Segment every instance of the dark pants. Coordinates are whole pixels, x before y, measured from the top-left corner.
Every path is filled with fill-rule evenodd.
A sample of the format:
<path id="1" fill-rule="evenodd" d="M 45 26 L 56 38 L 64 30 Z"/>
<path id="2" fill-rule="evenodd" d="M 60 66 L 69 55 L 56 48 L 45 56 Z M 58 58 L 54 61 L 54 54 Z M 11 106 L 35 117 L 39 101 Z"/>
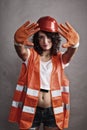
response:
<path id="1" fill-rule="evenodd" d="M 55 120 L 55 119 L 52 107 L 45 108 L 39 107 L 37 107 L 35 117 L 32 125 L 32 129 L 34 127 L 39 127 L 42 122 L 44 126 L 51 127 L 57 127 Z"/>

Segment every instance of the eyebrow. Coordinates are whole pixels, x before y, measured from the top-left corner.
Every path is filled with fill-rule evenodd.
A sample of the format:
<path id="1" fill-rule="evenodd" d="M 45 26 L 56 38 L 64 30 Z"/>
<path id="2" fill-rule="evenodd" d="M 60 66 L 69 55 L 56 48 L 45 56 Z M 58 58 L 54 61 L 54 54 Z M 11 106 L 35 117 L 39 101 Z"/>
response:
<path id="1" fill-rule="evenodd" d="M 41 34 L 38 35 L 41 36 L 45 36 L 47 35 Z"/>

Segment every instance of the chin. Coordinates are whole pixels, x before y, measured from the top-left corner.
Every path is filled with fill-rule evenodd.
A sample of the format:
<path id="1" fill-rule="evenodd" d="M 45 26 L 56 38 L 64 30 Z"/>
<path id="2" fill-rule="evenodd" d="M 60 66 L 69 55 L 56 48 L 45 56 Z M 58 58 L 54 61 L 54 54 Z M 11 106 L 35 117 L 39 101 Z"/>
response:
<path id="1" fill-rule="evenodd" d="M 43 51 L 49 51 L 50 49 L 43 48 Z"/>

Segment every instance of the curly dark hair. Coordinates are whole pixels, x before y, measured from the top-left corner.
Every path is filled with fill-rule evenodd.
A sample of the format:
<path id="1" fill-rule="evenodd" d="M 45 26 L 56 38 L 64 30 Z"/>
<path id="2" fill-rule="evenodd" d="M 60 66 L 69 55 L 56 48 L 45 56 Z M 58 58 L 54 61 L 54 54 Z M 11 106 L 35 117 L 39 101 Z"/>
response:
<path id="1" fill-rule="evenodd" d="M 50 32 L 44 31 L 40 31 L 44 33 L 45 33 L 47 37 L 51 39 L 52 43 L 52 47 L 50 53 L 51 57 L 53 55 L 57 55 L 58 50 L 59 52 L 60 46 L 61 41 L 59 33 Z M 42 55 L 43 51 L 44 50 L 40 47 L 39 42 L 39 38 L 38 40 L 39 34 L 39 32 L 35 33 L 32 40 L 33 40 L 34 46 L 35 51 L 39 54 Z"/>

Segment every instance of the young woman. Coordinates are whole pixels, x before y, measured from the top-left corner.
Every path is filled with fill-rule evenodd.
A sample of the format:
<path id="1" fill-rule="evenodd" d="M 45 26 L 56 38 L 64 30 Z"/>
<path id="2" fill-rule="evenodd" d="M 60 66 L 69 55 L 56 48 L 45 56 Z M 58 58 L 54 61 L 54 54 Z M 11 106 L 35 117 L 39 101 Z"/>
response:
<path id="1" fill-rule="evenodd" d="M 44 16 L 46 17 L 41 17 L 37 22 L 32 24 L 28 21 L 17 30 L 14 36 L 15 44 L 15 48 L 18 55 L 24 62 L 23 62 L 20 74 L 15 92 L 13 99 L 9 120 L 10 121 L 19 123 L 19 129 L 30 130 L 39 130 L 40 124 L 43 123 L 44 129 L 45 130 L 58 130 L 63 129 L 68 127 L 69 113 L 69 82 L 64 73 L 64 69 L 66 65 L 68 65 L 72 57 L 76 51 L 79 45 L 79 36 L 78 34 L 71 25 L 67 22 L 66 21 L 65 25 L 62 24 L 58 24 L 56 20 L 53 18 L 49 16 Z M 68 49 L 63 53 L 60 52 L 60 35 L 61 35 L 65 38 L 67 42 L 66 43 L 61 46 Z M 29 37 L 33 35 L 34 33 L 33 39 L 33 43 L 31 43 L 28 39 Z"/>

